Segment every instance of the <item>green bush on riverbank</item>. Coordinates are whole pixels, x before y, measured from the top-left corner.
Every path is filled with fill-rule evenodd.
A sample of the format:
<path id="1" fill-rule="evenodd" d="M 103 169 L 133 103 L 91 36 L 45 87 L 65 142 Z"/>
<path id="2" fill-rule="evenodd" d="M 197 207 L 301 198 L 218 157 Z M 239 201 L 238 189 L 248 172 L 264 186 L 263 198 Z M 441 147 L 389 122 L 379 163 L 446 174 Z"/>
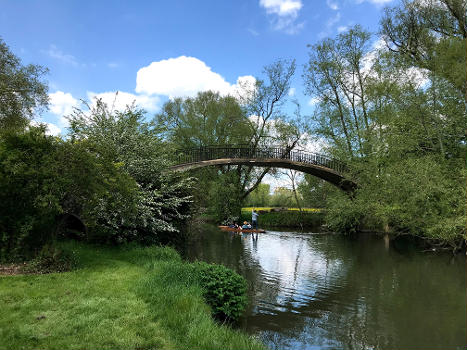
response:
<path id="1" fill-rule="evenodd" d="M 210 309 L 203 300 L 203 290 L 197 283 L 192 264 L 182 262 L 180 257 L 172 248 L 151 247 L 113 248 L 93 247 L 84 245 L 68 244 L 65 249 L 73 251 L 79 259 L 79 269 L 70 272 L 39 275 L 0 276 L 0 302 L 4 307 L 0 319 L 0 349 L 26 349 L 40 348 L 55 349 L 127 349 L 132 348 L 189 349 L 264 349 L 261 344 L 240 332 L 219 324 L 212 319 Z"/>
<path id="2" fill-rule="evenodd" d="M 272 211 L 260 213 L 259 219 L 259 225 L 262 227 L 315 227 L 322 225 L 325 213 L 317 211 L 305 211 L 301 212 L 296 210 L 291 211 Z M 251 210 L 242 210 L 241 222 L 246 221 L 251 222 Z"/>

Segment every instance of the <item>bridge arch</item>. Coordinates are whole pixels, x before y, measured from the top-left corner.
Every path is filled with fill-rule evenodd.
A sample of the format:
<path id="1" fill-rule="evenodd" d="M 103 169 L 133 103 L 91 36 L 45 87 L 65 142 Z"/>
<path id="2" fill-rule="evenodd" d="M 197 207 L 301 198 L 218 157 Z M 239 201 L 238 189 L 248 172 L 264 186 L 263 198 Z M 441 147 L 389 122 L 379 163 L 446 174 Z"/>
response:
<path id="1" fill-rule="evenodd" d="M 183 171 L 210 166 L 233 165 L 242 165 L 291 169 L 312 175 L 322 179 L 336 186 L 342 190 L 349 193 L 353 192 L 358 187 L 356 183 L 346 178 L 345 173 L 348 171 L 345 163 L 329 157 L 315 153 L 296 150 L 291 150 L 286 147 L 279 147 L 253 148 L 246 146 L 208 146 L 184 150 L 178 153 L 176 163 L 169 169 L 173 171 Z"/>

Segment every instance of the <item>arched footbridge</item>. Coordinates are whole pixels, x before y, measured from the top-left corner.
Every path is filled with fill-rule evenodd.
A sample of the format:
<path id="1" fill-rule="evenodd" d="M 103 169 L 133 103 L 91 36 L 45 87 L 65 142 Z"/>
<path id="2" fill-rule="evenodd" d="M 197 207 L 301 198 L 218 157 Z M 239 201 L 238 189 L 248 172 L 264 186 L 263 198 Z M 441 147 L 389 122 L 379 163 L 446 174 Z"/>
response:
<path id="1" fill-rule="evenodd" d="M 241 165 L 291 169 L 310 174 L 329 182 L 338 187 L 346 192 L 353 192 L 358 185 L 346 177 L 348 170 L 346 164 L 336 159 L 315 153 L 298 150 L 291 150 L 286 147 L 268 147 L 256 148 L 245 146 L 205 146 L 196 148 L 186 149 L 181 151 L 176 154 L 176 164 L 169 168 L 174 171 L 184 171 L 209 166 L 232 165 Z"/>

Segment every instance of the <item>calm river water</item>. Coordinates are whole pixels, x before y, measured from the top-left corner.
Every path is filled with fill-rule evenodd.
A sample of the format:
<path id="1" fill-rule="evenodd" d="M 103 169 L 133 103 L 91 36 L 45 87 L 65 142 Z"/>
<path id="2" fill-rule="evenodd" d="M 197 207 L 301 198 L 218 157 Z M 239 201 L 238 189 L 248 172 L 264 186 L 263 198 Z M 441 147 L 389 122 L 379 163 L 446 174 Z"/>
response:
<path id="1" fill-rule="evenodd" d="M 464 256 L 452 257 L 448 254 L 423 253 L 391 246 L 386 248 L 382 239 L 370 236 L 354 239 L 339 235 L 271 231 L 258 235 L 221 232 L 215 225 L 193 229 L 185 253 L 186 258 L 223 264 L 237 271 L 248 280 L 250 305 L 238 326 L 249 333 L 258 337 L 272 349 L 465 349 L 467 344 L 466 335 L 466 260 Z"/>

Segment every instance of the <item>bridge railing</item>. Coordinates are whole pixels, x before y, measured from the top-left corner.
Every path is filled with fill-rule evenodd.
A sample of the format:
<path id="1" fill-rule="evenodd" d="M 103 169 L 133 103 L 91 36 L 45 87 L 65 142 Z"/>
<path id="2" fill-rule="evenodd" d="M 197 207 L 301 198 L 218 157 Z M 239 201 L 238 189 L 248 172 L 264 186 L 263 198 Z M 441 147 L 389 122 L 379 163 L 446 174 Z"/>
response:
<path id="1" fill-rule="evenodd" d="M 347 172 L 347 168 L 346 164 L 338 160 L 316 153 L 290 149 L 286 147 L 264 147 L 256 148 L 244 146 L 229 146 L 204 146 L 196 148 L 186 149 L 177 152 L 175 162 L 179 164 L 194 163 L 202 161 L 219 159 L 224 158 L 245 159 L 286 159 L 297 162 L 321 166 L 329 168 L 341 173 Z"/>

